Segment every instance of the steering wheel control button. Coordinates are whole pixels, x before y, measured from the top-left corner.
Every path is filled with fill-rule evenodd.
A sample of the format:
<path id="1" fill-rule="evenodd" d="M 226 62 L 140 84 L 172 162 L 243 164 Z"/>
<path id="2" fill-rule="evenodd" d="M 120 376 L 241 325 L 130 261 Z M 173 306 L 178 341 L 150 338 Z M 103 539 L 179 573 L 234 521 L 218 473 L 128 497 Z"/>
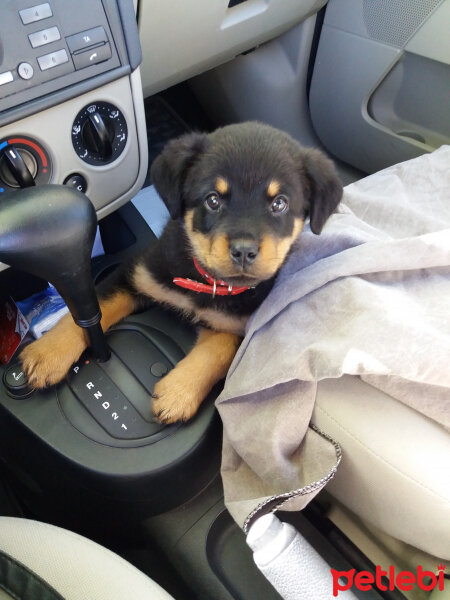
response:
<path id="1" fill-rule="evenodd" d="M 26 25 L 51 17 L 53 14 L 49 3 L 43 3 L 26 9 L 20 10 L 19 14 L 23 24 Z"/>
<path id="2" fill-rule="evenodd" d="M 87 106 L 78 113 L 72 126 L 72 141 L 74 149 L 79 158 L 90 165 L 102 165 L 110 163 L 117 159 L 123 151 L 126 145 L 128 134 L 126 121 L 122 112 L 115 106 L 107 102 L 98 102 Z"/>
<path id="3" fill-rule="evenodd" d="M 81 192 L 85 193 L 87 189 L 87 183 L 85 178 L 81 175 L 77 173 L 72 174 L 66 177 L 63 183 L 69 187 L 76 189 Z"/>
<path id="4" fill-rule="evenodd" d="M 103 62 L 111 58 L 112 54 L 110 44 L 106 43 L 102 45 L 76 54 L 72 56 L 75 67 L 78 70 Z"/>
<path id="5" fill-rule="evenodd" d="M 61 36 L 57 26 L 55 26 L 50 28 L 35 32 L 28 35 L 29 40 L 33 48 L 37 48 L 61 39 Z"/>
<path id="6" fill-rule="evenodd" d="M 96 27 L 65 38 L 71 54 L 75 54 L 85 50 L 108 42 L 108 38 L 105 29 L 102 27 Z"/>
<path id="7" fill-rule="evenodd" d="M 37 58 L 41 72 L 68 62 L 69 58 L 65 49 L 63 49 L 41 56 Z"/>
<path id="8" fill-rule="evenodd" d="M 151 366 L 150 370 L 152 375 L 159 378 L 162 377 L 168 373 L 169 369 L 169 367 L 165 364 L 161 362 L 156 362 L 151 365 Z"/>
<path id="9" fill-rule="evenodd" d="M 12 397 L 17 399 L 29 397 L 34 392 L 28 385 L 28 381 L 26 376 L 22 369 L 20 364 L 16 363 L 8 367 L 3 376 L 3 383 L 8 394 Z"/>
<path id="10" fill-rule="evenodd" d="M 13 75 L 11 71 L 5 71 L 7 72 L 0 73 L 0 86 L 3 85 L 4 85 L 13 81 Z"/>
<path id="11" fill-rule="evenodd" d="M 32 78 L 34 74 L 34 70 L 31 64 L 30 64 L 26 62 L 21 62 L 23 63 L 20 63 L 17 69 L 19 75 L 22 79 L 27 80 L 31 79 Z"/>
<path id="12" fill-rule="evenodd" d="M 128 399 L 114 383 L 97 363 L 93 361 L 80 361 L 71 368 L 68 377 L 68 384 L 71 390 L 91 415 L 108 434 L 117 439 L 137 439 L 149 436 L 153 430 L 150 423 L 144 420 Z"/>

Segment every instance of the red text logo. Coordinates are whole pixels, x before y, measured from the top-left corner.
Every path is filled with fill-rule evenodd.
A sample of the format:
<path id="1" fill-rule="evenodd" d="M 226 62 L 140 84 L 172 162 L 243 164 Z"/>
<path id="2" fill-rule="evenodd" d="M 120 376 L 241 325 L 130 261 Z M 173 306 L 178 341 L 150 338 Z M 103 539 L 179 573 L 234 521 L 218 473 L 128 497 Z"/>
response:
<path id="1" fill-rule="evenodd" d="M 354 569 L 347 571 L 338 571 L 331 568 L 331 572 L 333 579 L 333 596 L 337 597 L 340 591 L 344 591 L 348 590 L 353 586 L 362 591 L 366 591 L 371 590 L 374 586 L 378 589 L 382 591 L 398 589 L 402 591 L 411 591 L 416 584 L 421 590 L 430 591 L 437 587 L 440 591 L 444 590 L 444 574 L 445 566 L 441 564 L 437 566 L 438 573 L 436 574 L 431 571 L 425 570 L 419 564 L 416 573 L 409 571 L 400 571 L 397 573 L 394 566 L 390 566 L 388 571 L 384 571 L 380 566 L 376 566 L 375 573 L 367 571 L 362 571 L 358 572 Z"/>

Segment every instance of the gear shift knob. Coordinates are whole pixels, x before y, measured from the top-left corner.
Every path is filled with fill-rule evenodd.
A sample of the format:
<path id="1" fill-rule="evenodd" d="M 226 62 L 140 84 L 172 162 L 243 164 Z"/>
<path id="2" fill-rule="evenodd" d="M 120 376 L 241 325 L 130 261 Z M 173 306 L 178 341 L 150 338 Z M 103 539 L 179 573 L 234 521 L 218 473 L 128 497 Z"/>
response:
<path id="1" fill-rule="evenodd" d="M 90 270 L 90 258 L 96 231 L 97 221 L 94 207 L 85 195 L 72 188 L 60 185 L 46 185 L 16 191 L 2 195 L 0 202 L 0 261 L 51 282 L 65 301 L 76 323 L 87 330 L 94 353 L 99 360 L 108 360 L 109 352 L 100 324 L 101 314 Z"/>

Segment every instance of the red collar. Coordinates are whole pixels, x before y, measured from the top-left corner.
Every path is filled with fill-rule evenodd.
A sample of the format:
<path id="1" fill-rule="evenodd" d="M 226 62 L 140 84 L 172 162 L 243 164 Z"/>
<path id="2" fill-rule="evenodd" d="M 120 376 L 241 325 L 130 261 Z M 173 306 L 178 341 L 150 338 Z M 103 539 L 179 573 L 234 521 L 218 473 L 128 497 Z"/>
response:
<path id="1" fill-rule="evenodd" d="M 216 280 L 201 267 L 196 259 L 193 257 L 194 264 L 200 275 L 205 279 L 207 283 L 202 283 L 186 278 L 177 277 L 173 279 L 173 283 L 178 286 L 200 293 L 204 293 L 211 294 L 213 298 L 217 295 L 221 296 L 230 295 L 237 295 L 249 289 L 249 286 L 233 286 L 222 280 Z"/>

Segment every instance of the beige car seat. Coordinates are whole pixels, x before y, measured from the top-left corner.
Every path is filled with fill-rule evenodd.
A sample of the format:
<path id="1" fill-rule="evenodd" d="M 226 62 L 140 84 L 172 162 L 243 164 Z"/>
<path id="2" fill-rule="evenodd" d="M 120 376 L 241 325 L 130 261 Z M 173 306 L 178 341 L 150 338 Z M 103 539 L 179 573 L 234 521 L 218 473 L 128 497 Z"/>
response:
<path id="1" fill-rule="evenodd" d="M 72 532 L 44 523 L 18 518 L 0 517 L 0 600 L 93 600 L 122 600 L 129 598 L 135 600 L 174 600 L 161 587 L 125 560 L 100 545 Z"/>

